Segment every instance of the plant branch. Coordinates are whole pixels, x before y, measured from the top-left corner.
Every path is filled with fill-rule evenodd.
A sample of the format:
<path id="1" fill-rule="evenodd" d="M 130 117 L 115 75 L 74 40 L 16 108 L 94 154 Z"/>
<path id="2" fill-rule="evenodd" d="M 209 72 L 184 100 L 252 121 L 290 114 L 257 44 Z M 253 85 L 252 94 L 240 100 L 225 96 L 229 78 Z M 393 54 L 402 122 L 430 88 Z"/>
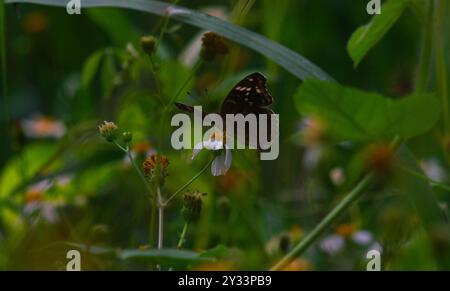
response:
<path id="1" fill-rule="evenodd" d="M 186 240 L 186 236 L 189 224 L 189 223 L 186 222 L 184 225 L 183 229 L 178 242 L 177 247 L 179 249 L 181 249 L 183 246 Z"/>
<path id="2" fill-rule="evenodd" d="M 213 161 L 215 157 L 213 157 L 199 172 L 186 183 L 171 195 L 163 204 L 165 206 L 177 195 L 184 190 L 190 185 L 199 177 L 209 168 Z"/>

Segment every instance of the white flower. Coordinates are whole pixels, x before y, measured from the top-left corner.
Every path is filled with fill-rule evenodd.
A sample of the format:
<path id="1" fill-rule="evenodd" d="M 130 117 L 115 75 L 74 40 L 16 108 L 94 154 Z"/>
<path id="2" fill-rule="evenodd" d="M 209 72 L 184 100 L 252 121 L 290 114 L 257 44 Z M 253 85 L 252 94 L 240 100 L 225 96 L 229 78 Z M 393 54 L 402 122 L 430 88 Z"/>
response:
<path id="1" fill-rule="evenodd" d="M 334 255 L 341 251 L 344 248 L 345 244 L 345 238 L 338 234 L 331 234 L 322 241 L 319 246 L 321 250 L 329 254 L 330 255 Z"/>
<path id="2" fill-rule="evenodd" d="M 353 233 L 351 237 L 354 242 L 361 245 L 367 245 L 373 241 L 373 235 L 368 231 L 364 230 L 360 230 L 358 231 Z"/>
<path id="3" fill-rule="evenodd" d="M 223 134 L 219 132 L 214 132 L 209 139 L 198 144 L 194 146 L 192 159 L 194 159 L 202 149 L 205 149 L 215 151 L 221 151 L 219 155 L 214 159 L 211 165 L 211 172 L 213 176 L 225 175 L 231 165 L 232 157 L 231 149 L 227 148 L 226 144 L 224 142 Z"/>

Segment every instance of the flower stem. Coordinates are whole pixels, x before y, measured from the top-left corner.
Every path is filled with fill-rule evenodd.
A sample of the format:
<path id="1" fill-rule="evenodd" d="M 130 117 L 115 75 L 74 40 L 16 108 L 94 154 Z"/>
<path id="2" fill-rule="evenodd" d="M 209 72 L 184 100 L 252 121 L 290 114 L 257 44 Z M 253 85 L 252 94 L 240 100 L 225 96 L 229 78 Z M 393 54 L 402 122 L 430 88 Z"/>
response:
<path id="1" fill-rule="evenodd" d="M 436 34 L 435 39 L 436 68 L 437 90 L 438 94 L 441 97 L 442 101 L 444 129 L 444 133 L 447 134 L 449 133 L 450 120 L 449 105 L 449 100 L 448 77 L 447 66 L 445 58 L 445 26 L 444 24 L 447 13 L 448 6 L 447 5 L 448 0 L 438 0 L 437 5 L 435 21 L 435 30 Z"/>
<path id="2" fill-rule="evenodd" d="M 177 247 L 179 249 L 181 249 L 183 246 L 186 240 L 186 236 L 189 224 L 189 223 L 186 222 L 184 225 L 183 229 L 178 242 Z"/>
<path id="3" fill-rule="evenodd" d="M 159 212 L 158 229 L 158 249 L 162 249 L 163 247 L 163 239 L 164 215 L 164 206 L 159 205 L 161 206 L 157 207 L 159 208 Z"/>
<path id="4" fill-rule="evenodd" d="M 120 149 L 125 152 L 133 167 L 145 185 L 149 193 L 150 197 L 151 211 L 150 218 L 149 239 L 149 243 L 151 247 L 156 238 L 156 232 L 157 210 L 157 201 L 153 191 L 152 187 L 147 180 L 142 172 L 139 168 L 134 159 L 131 153 L 129 145 L 125 147 L 121 146 L 116 140 L 112 142 Z"/>
<path id="5" fill-rule="evenodd" d="M 176 101 L 185 88 L 189 83 L 195 75 L 198 69 L 199 69 L 203 62 L 201 58 L 195 65 L 192 69 L 191 72 L 180 88 L 178 90 L 175 95 L 171 98 L 167 106 L 171 106 L 172 103 Z"/>
<path id="6" fill-rule="evenodd" d="M 430 0 L 428 9 L 428 13 L 424 29 L 423 28 L 422 45 L 422 49 L 420 57 L 419 70 L 417 80 L 416 89 L 415 89 L 417 93 L 422 93 L 425 91 L 429 75 L 430 66 L 431 62 L 431 56 L 433 36 L 433 22 L 434 6 L 434 2 Z"/>
<path id="7" fill-rule="evenodd" d="M 301 255 L 331 224 L 335 222 L 338 217 L 342 214 L 363 194 L 366 189 L 370 186 L 374 179 L 374 174 L 369 172 L 356 186 L 334 209 L 315 227 L 313 231 L 308 234 L 302 241 L 280 260 L 276 265 L 271 268 L 272 271 L 281 270 L 285 267 L 295 258 Z"/>
<path id="8" fill-rule="evenodd" d="M 164 206 L 168 204 L 175 196 L 184 190 L 190 185 L 199 177 L 209 168 L 213 161 L 215 157 L 213 157 L 202 169 L 185 184 L 172 194 L 163 204 Z"/>
<path id="9" fill-rule="evenodd" d="M 289 264 L 295 258 L 303 254 L 314 241 L 346 211 L 365 191 L 374 181 L 376 176 L 374 172 L 368 172 L 363 178 L 343 200 L 298 244 L 275 265 L 270 270 L 274 271 L 281 270 Z M 403 141 L 400 137 L 396 136 L 390 145 L 394 152 Z"/>

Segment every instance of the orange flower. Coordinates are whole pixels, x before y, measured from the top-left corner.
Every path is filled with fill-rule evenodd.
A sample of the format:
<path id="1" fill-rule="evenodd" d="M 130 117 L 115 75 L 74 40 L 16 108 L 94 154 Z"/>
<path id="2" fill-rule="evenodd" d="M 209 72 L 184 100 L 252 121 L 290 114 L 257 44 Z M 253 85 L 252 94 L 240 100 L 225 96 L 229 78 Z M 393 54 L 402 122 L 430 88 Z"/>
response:
<path id="1" fill-rule="evenodd" d="M 47 29 L 49 23 L 48 19 L 46 15 L 40 12 L 35 11 L 28 14 L 23 18 L 23 22 L 22 22 L 24 30 L 30 33 L 39 33 Z"/>
<path id="2" fill-rule="evenodd" d="M 146 158 L 146 159 L 143 164 L 144 173 L 145 177 L 150 178 L 156 168 L 157 164 L 157 154 L 153 154 Z M 167 157 L 163 155 L 159 155 L 159 164 L 162 175 L 163 178 L 167 176 L 168 175 L 167 170 L 169 163 L 169 161 Z"/>
<path id="3" fill-rule="evenodd" d="M 367 169 L 374 171 L 377 173 L 382 174 L 387 172 L 391 169 L 394 155 L 394 152 L 391 146 L 387 143 L 379 143 L 371 145 L 366 151 L 365 160 L 365 165 Z"/>
<path id="4" fill-rule="evenodd" d="M 297 259 L 293 261 L 290 264 L 284 268 L 283 271 L 309 271 L 313 270 L 312 264 L 308 261 L 303 259 Z"/>
<path id="5" fill-rule="evenodd" d="M 356 229 L 355 225 L 351 224 L 341 224 L 337 226 L 335 232 L 340 235 L 347 238 L 351 236 L 354 232 Z"/>
<path id="6" fill-rule="evenodd" d="M 204 263 L 197 266 L 193 268 L 194 270 L 201 271 L 231 271 L 235 270 L 235 267 L 233 262 L 229 261 L 218 261 L 220 262 L 208 263 Z"/>

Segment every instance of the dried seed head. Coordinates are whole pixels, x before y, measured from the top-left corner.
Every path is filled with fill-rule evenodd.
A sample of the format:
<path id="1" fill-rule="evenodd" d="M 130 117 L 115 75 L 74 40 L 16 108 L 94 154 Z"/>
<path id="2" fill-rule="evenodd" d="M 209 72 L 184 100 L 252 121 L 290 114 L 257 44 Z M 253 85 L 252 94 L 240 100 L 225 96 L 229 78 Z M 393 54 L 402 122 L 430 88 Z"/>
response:
<path id="1" fill-rule="evenodd" d="M 183 198 L 184 198 L 183 206 L 182 211 L 182 215 L 186 222 L 193 222 L 198 221 L 202 208 L 202 197 L 206 195 L 206 193 L 202 193 L 198 191 L 191 191 L 185 193 Z"/>
<path id="2" fill-rule="evenodd" d="M 114 141 L 117 137 L 118 128 L 113 122 L 103 121 L 105 122 L 98 127 L 98 128 L 101 135 L 109 142 L 110 142 Z"/>
<path id="3" fill-rule="evenodd" d="M 211 61 L 218 55 L 224 55 L 228 53 L 229 51 L 229 46 L 225 39 L 221 36 L 213 32 L 207 32 L 203 35 L 202 40 L 202 57 L 207 61 Z"/>

